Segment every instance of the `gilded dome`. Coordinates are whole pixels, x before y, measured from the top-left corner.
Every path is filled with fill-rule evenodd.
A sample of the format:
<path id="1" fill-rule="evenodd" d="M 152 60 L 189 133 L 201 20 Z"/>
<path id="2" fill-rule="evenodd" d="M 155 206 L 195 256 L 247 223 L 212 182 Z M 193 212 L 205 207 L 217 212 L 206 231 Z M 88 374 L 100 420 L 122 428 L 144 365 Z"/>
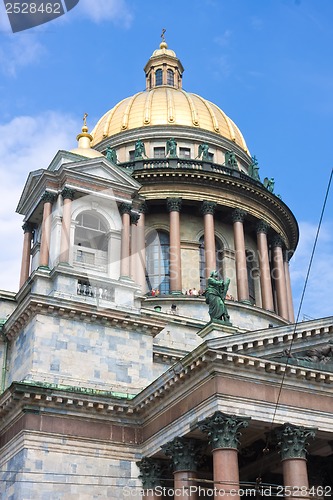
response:
<path id="1" fill-rule="evenodd" d="M 162 125 L 193 127 L 216 133 L 232 141 L 247 152 L 247 147 L 241 132 L 231 119 L 216 105 L 198 95 L 173 87 L 164 85 L 140 92 L 119 102 L 115 107 L 110 110 L 99 120 L 92 132 L 94 145 L 109 137 L 124 131 L 135 129 L 141 127 L 157 126 Z"/>
<path id="2" fill-rule="evenodd" d="M 187 92 L 182 89 L 182 77 L 184 70 L 181 62 L 177 57 L 174 51 L 169 49 L 164 37 L 165 30 L 162 30 L 162 42 L 158 49 L 154 51 L 144 68 L 146 79 L 146 90 L 124 99 L 111 109 L 100 119 L 92 132 L 93 140 L 91 145 L 96 145 L 106 138 L 122 132 L 144 127 L 165 126 L 173 126 L 192 127 L 215 133 L 233 142 L 248 153 L 247 147 L 241 132 L 231 119 L 217 106 L 211 102 L 195 94 Z"/>

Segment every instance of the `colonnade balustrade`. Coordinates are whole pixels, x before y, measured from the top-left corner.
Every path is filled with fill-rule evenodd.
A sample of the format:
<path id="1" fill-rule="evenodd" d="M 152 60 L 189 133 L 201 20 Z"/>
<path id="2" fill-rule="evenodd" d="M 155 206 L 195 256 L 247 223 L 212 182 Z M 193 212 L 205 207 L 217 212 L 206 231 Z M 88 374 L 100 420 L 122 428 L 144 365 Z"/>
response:
<path id="1" fill-rule="evenodd" d="M 271 240 L 272 259 L 268 258 L 270 251 L 268 237 L 269 226 L 263 221 L 258 221 L 256 228 L 257 238 L 257 258 L 259 267 L 260 295 L 258 302 L 263 309 L 276 312 L 284 318 L 292 322 L 294 318 L 288 259 L 285 258 L 284 243 L 279 235 Z M 147 211 L 147 205 L 143 204 L 139 209 L 139 213 L 133 212 L 132 204 L 122 203 L 118 206 L 122 221 L 120 267 L 120 279 L 131 279 L 137 283 L 144 293 L 146 288 L 145 265 L 145 215 Z M 171 294 L 180 294 L 182 290 L 181 242 L 180 235 L 182 198 L 167 198 L 166 207 L 169 213 L 169 240 L 170 290 Z M 235 255 L 235 277 L 237 288 L 237 301 L 249 303 L 249 288 L 247 258 L 244 226 L 246 218 L 246 212 L 237 208 L 232 211 Z M 201 211 L 203 217 L 204 239 L 205 267 L 206 279 L 216 267 L 215 224 L 217 203 L 207 200 L 202 202 Z M 72 205 L 75 193 L 70 188 L 64 188 L 61 193 L 63 202 L 60 251 L 59 262 L 69 264 L 70 256 L 70 236 Z M 48 267 L 50 255 L 51 220 L 52 206 L 56 198 L 53 193 L 45 192 L 42 199 L 44 205 L 43 212 L 39 263 L 39 267 Z M 24 240 L 22 256 L 20 286 L 28 279 L 30 269 L 30 257 L 33 226 L 27 222 L 24 227 Z"/>
<path id="2" fill-rule="evenodd" d="M 167 479 L 168 461 L 159 459 L 145 457 L 137 463 L 144 492 L 144 497 L 154 499 L 161 496 L 162 487 L 164 484 L 164 492 L 170 495 L 175 494 L 174 498 L 197 500 L 201 497 L 208 497 L 216 499 L 225 498 L 240 500 L 245 489 L 251 489 L 247 481 L 246 488 L 240 480 L 240 476 L 238 456 L 241 445 L 241 429 L 246 428 L 250 422 L 250 418 L 227 414 L 217 411 L 211 416 L 197 423 L 198 429 L 207 437 L 207 441 L 184 437 L 176 437 L 171 441 L 164 444 L 161 448 L 173 470 L 173 480 Z M 306 450 L 309 439 L 315 437 L 315 429 L 298 426 L 287 423 L 273 431 L 272 436 L 275 446 L 274 452 L 278 451 L 282 466 L 283 484 L 271 486 L 271 494 L 274 498 L 280 491 L 280 496 L 290 499 L 311 498 L 311 492 L 307 469 Z M 207 463 L 207 448 L 208 443 L 212 454 L 212 480 L 205 480 L 200 470 L 202 464 Z M 264 487 L 258 483 L 257 488 Z M 269 491 L 266 485 L 265 494 Z M 209 474 L 206 469 L 205 475 Z"/>

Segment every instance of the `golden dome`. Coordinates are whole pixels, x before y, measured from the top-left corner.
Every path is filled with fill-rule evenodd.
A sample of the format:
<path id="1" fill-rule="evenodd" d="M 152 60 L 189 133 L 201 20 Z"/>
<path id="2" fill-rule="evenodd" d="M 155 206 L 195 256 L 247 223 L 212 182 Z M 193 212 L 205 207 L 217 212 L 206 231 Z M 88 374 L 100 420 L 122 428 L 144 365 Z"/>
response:
<path id="1" fill-rule="evenodd" d="M 95 145 L 105 139 L 118 133 L 142 127 L 158 126 L 162 125 L 192 127 L 209 131 L 215 133 L 232 141 L 247 152 L 247 147 L 241 132 L 231 119 L 216 105 L 198 95 L 171 86 L 164 85 L 140 92 L 119 102 L 116 106 L 107 112 L 98 122 L 92 132 L 93 140 L 92 144 Z"/>

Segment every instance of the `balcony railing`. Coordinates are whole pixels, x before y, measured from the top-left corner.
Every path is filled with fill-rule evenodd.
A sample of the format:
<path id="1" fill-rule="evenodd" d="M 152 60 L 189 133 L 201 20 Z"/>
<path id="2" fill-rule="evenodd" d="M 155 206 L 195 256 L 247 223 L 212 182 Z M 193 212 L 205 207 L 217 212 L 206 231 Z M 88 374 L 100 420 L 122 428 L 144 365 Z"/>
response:
<path id="1" fill-rule="evenodd" d="M 177 158 L 153 158 L 149 159 L 145 159 L 135 160 L 128 162 L 121 163 L 118 165 L 130 173 L 138 171 L 155 169 L 186 169 L 198 171 L 204 171 L 220 173 L 234 177 L 240 178 L 261 187 L 263 186 L 261 182 L 254 179 L 245 173 L 237 169 L 232 168 L 206 160 L 187 159 Z"/>
<path id="2" fill-rule="evenodd" d="M 104 286 L 98 283 L 93 283 L 87 280 L 78 280 L 77 287 L 77 295 L 94 298 L 102 300 L 113 301 L 115 300 L 115 288 L 108 286 Z"/>

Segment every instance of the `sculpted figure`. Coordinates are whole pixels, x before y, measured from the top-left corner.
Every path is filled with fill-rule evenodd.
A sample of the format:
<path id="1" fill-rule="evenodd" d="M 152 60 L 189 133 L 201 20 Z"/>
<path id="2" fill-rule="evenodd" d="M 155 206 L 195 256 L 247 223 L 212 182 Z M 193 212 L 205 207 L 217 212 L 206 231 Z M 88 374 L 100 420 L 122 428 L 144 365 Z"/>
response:
<path id="1" fill-rule="evenodd" d="M 203 160 L 208 160 L 209 158 L 209 148 L 208 144 L 204 143 L 202 144 L 200 144 L 198 150 L 198 157 L 200 160 L 201 156 Z"/>
<path id="2" fill-rule="evenodd" d="M 266 188 L 272 193 L 274 192 L 274 185 L 275 183 L 274 178 L 267 178 L 266 176 L 263 183 Z"/>
<path id="3" fill-rule="evenodd" d="M 106 158 L 110 161 L 116 164 L 118 160 L 117 159 L 117 155 L 116 150 L 108 146 L 106 150 Z"/>
<path id="4" fill-rule="evenodd" d="M 135 146 L 135 158 L 138 159 L 144 157 L 142 156 L 146 156 L 144 143 L 143 143 L 141 139 L 140 139 L 136 141 Z"/>
<path id="5" fill-rule="evenodd" d="M 233 168 L 237 168 L 238 166 L 237 160 L 235 154 L 232 150 L 225 152 L 225 165 L 228 167 Z"/>
<path id="6" fill-rule="evenodd" d="M 174 138 L 171 138 L 167 140 L 166 147 L 166 154 L 170 156 L 170 157 L 174 157 L 177 156 L 177 143 Z"/>
<path id="7" fill-rule="evenodd" d="M 251 164 L 249 167 L 249 171 L 248 169 L 249 176 L 256 180 L 260 181 L 259 170 L 258 162 L 255 155 L 254 157 L 253 155 Z"/>
<path id="8" fill-rule="evenodd" d="M 206 302 L 209 306 L 209 314 L 212 322 L 214 320 L 219 320 L 229 322 L 230 317 L 229 317 L 227 309 L 225 305 L 225 300 L 229 285 L 231 279 L 222 280 L 218 279 L 218 275 L 217 271 L 212 271 L 209 278 L 208 277 L 207 287 L 205 291 Z"/>

